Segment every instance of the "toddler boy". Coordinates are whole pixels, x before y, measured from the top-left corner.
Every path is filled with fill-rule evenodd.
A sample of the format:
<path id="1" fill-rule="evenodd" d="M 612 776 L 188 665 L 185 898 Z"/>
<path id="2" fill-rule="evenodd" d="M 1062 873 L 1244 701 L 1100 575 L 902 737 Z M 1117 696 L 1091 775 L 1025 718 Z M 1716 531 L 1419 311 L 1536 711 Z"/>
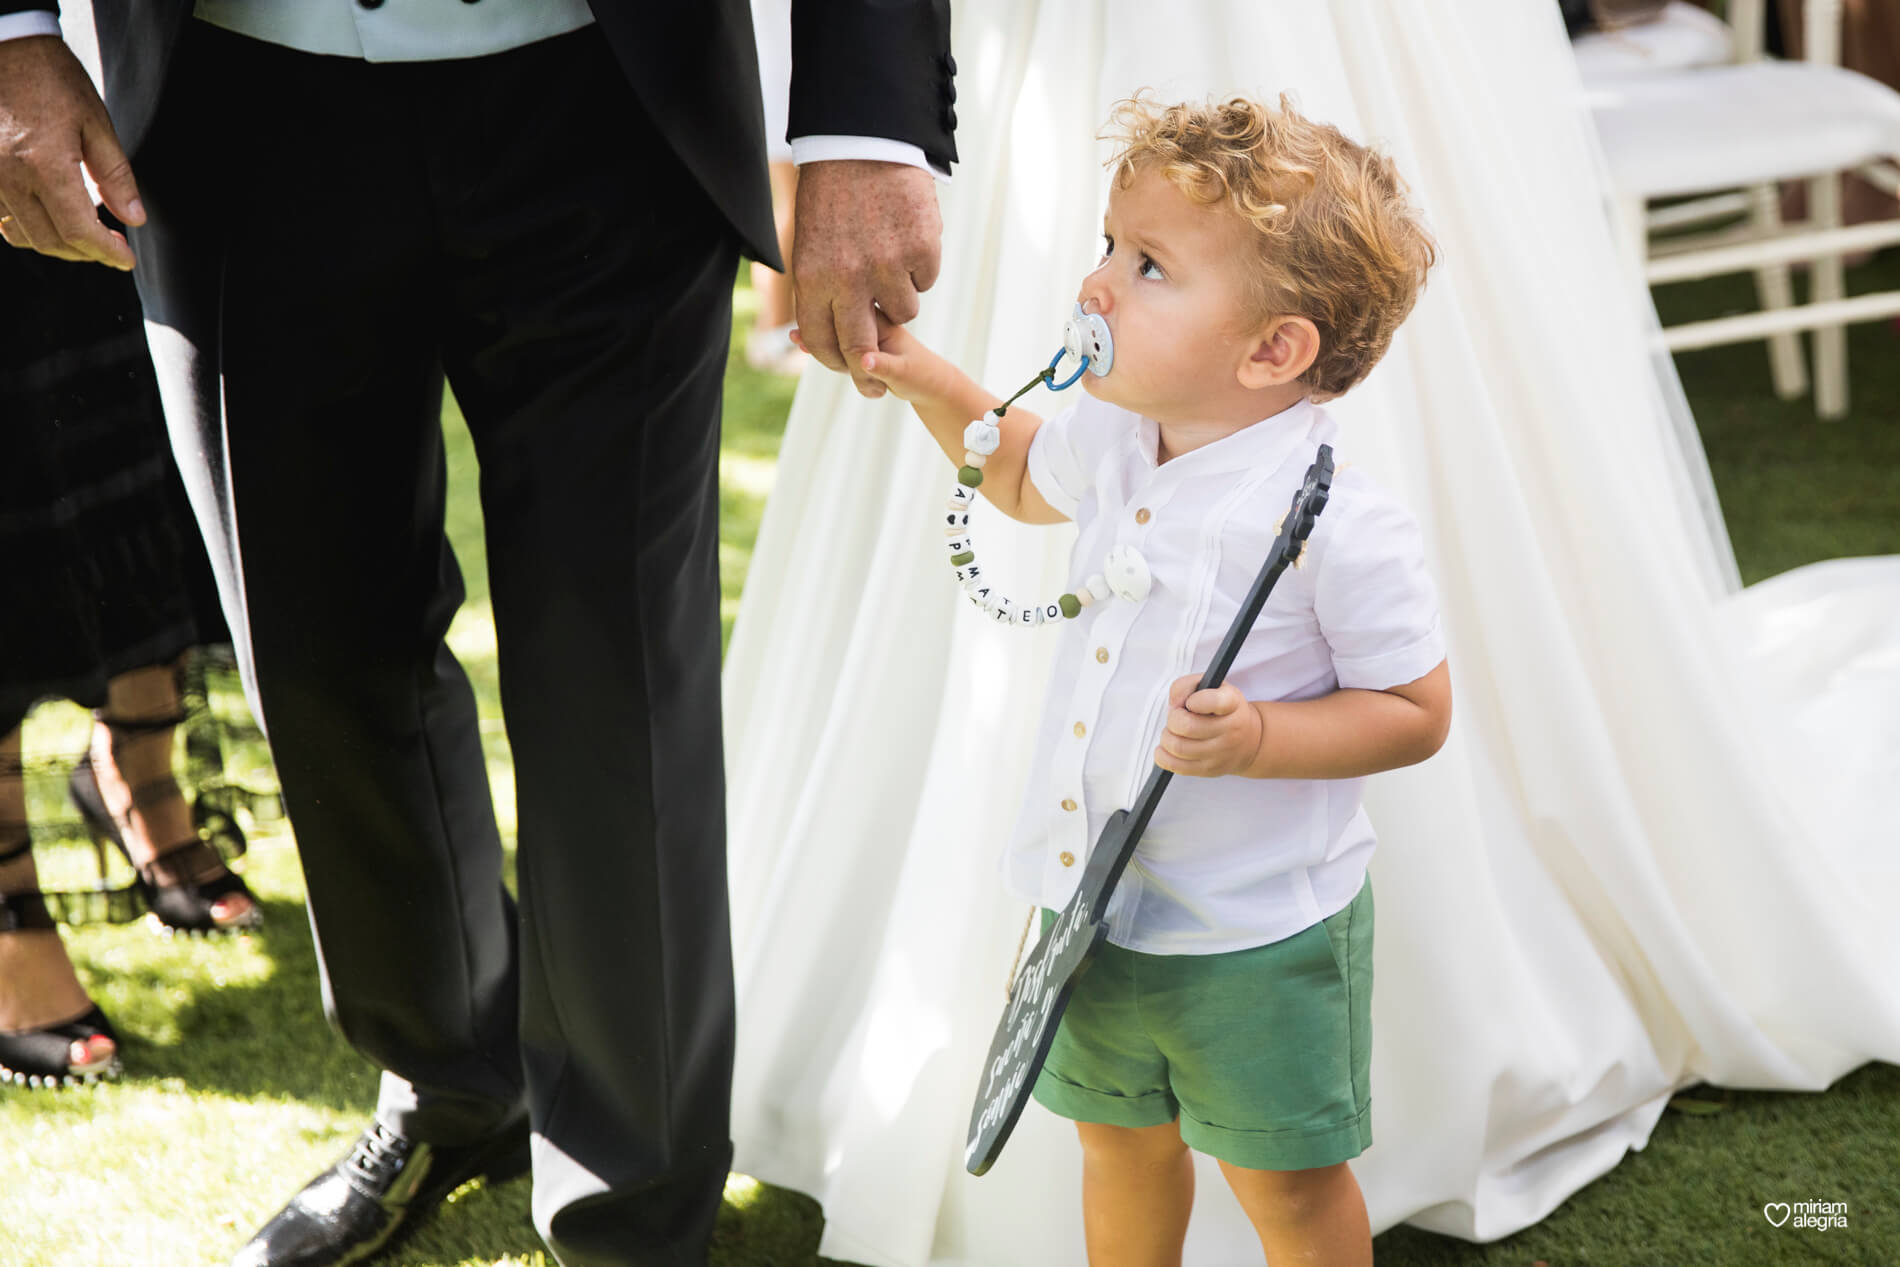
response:
<path id="1" fill-rule="evenodd" d="M 1069 588 L 1089 603 L 1063 626 L 1035 763 L 1005 869 L 1010 886 L 1051 911 L 1065 905 L 1106 817 L 1132 801 L 1152 762 L 1183 775 L 1163 799 L 1108 908 L 1109 940 L 1077 987 L 1034 1093 L 1047 1108 L 1076 1122 L 1084 1154 L 1084 1215 L 1091 1264 L 1179 1264 L 1192 1196 L 1191 1148 L 1214 1155 L 1274 1263 L 1370 1264 L 1371 1238 L 1363 1198 L 1346 1162 L 1371 1144 L 1369 1072 L 1373 902 L 1366 869 L 1376 841 L 1360 802 L 1364 776 L 1429 758 L 1447 735 L 1451 696 L 1435 598 L 1414 519 L 1344 457 L 1300 565 L 1284 573 L 1221 689 L 1195 686 L 1263 562 L 1287 506 L 1321 443 L 1341 449 L 1338 428 L 1318 403 L 1344 392 L 1372 369 L 1413 304 L 1435 255 L 1390 161 L 1292 110 L 1243 100 L 1162 107 L 1140 98 L 1119 105 L 1103 258 L 1077 296 L 1112 332 L 1111 372 L 1082 378 L 1089 396 L 1046 421 L 1014 406 L 1001 419 L 1002 444 L 984 465 L 980 493 L 1023 522 L 1076 522 Z M 910 403 L 955 465 L 963 465 L 965 427 L 1001 402 L 902 328 L 886 325 L 862 368 Z M 1137 556 L 1152 580 L 1145 594 L 1088 586 L 1110 552 Z"/>

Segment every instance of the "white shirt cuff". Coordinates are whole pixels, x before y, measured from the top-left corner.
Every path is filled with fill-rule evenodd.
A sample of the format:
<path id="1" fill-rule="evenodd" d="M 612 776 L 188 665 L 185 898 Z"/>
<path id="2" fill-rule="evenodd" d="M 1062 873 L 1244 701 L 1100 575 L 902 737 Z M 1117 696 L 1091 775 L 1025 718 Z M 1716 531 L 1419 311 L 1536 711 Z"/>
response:
<path id="1" fill-rule="evenodd" d="M 47 35 L 58 37 L 62 34 L 58 18 L 55 13 L 44 10 L 30 10 L 0 16 L 0 41 L 26 37 Z"/>
<path id="2" fill-rule="evenodd" d="M 949 172 L 930 163 L 919 146 L 890 138 L 842 135 L 816 135 L 791 138 L 793 163 L 800 165 L 812 162 L 846 160 L 866 160 L 899 163 L 929 170 L 941 181 L 949 182 Z"/>

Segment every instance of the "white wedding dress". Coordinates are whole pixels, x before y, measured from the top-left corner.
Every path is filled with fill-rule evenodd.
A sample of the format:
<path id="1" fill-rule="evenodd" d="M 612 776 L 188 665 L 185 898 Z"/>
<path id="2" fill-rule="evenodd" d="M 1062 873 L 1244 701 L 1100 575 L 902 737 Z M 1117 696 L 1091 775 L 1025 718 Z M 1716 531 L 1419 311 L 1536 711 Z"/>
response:
<path id="1" fill-rule="evenodd" d="M 1380 368 L 1333 408 L 1361 461 L 1420 516 L 1443 604 L 1458 710 L 1451 740 L 1432 762 L 1373 778 L 1367 804 L 1378 829 L 1373 1147 L 1353 1163 L 1377 1231 L 1402 1221 L 1477 1241 L 1520 1230 L 1646 1141 L 1672 1090 L 1691 1082 L 1818 1091 L 1868 1059 L 1900 1060 L 1900 867 L 1890 798 L 1900 782 L 1900 559 L 1847 560 L 1804 569 L 1741 593 L 1694 432 L 1638 287 L 1619 274 L 1577 79 L 1553 4 L 1532 2 L 967 0 L 956 11 L 961 167 L 946 188 L 944 270 L 915 328 L 993 389 L 1011 391 L 1050 358 L 1079 279 L 1093 264 L 1106 185 L 1097 133 L 1113 100 L 1146 85 L 1165 99 L 1290 91 L 1301 109 L 1389 149 L 1411 181 L 1442 246 L 1427 292 Z M 1071 1127 L 1032 1104 L 996 1169 L 975 1180 L 960 1165 L 966 1113 L 1025 912 L 1002 892 L 996 860 L 1015 814 L 1052 638 L 994 627 L 958 597 L 933 520 L 952 471 L 902 403 L 860 400 L 842 378 L 813 371 L 799 388 L 725 672 L 740 1049 L 733 1115 L 739 1169 L 823 1201 L 826 1255 L 879 1267 L 1080 1265 L 1079 1161 Z M 1010 593 L 1054 592 L 1071 530 L 1020 528 L 991 511 L 981 517 L 985 549 Z M 1203 1169 L 1186 1261 L 1199 1265 L 1258 1263 L 1258 1245 L 1215 1170 Z"/>

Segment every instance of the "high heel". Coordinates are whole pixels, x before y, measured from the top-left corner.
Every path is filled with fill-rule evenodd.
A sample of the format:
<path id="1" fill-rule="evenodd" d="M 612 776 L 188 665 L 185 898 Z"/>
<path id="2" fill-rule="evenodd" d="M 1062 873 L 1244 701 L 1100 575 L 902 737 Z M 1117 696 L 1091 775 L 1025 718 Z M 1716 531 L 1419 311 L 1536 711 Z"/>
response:
<path id="1" fill-rule="evenodd" d="M 261 907 L 243 878 L 224 868 L 221 854 L 196 836 L 159 852 L 153 860 L 141 867 L 132 859 L 119 821 L 107 807 L 89 756 L 75 765 L 68 782 L 69 793 L 98 848 L 110 842 L 134 869 L 137 889 L 154 917 L 169 930 L 198 933 L 250 930 L 262 925 Z M 174 779 L 167 777 L 132 789 L 134 809 L 141 809 L 182 793 Z M 226 896 L 248 897 L 251 907 L 239 918 L 221 923 L 212 916 L 213 905 Z M 223 873 L 203 879 L 205 871 L 218 867 Z"/>
<path id="2" fill-rule="evenodd" d="M 0 1033 L 0 1084 L 22 1085 L 36 1090 L 118 1078 L 122 1068 L 118 1053 L 119 1039 L 101 1010 L 94 1004 L 84 1015 L 64 1023 L 15 1033 Z M 0 936 L 25 931 L 57 931 L 39 891 L 17 893 L 0 893 Z M 95 1036 L 111 1040 L 115 1051 L 107 1059 L 77 1062 L 71 1059 L 74 1043 L 86 1043 Z M 0 855 L 0 864 L 18 858 L 31 848 L 30 840 Z"/>

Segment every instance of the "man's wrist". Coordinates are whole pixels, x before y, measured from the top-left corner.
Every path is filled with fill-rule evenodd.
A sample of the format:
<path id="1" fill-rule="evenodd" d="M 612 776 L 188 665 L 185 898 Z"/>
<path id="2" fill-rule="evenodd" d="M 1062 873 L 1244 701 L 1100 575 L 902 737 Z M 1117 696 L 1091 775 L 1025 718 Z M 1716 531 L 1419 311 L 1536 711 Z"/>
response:
<path id="1" fill-rule="evenodd" d="M 49 9 L 31 9 L 14 13 L 0 14 L 0 42 L 36 36 L 62 37 L 62 33 L 57 13 Z"/>

